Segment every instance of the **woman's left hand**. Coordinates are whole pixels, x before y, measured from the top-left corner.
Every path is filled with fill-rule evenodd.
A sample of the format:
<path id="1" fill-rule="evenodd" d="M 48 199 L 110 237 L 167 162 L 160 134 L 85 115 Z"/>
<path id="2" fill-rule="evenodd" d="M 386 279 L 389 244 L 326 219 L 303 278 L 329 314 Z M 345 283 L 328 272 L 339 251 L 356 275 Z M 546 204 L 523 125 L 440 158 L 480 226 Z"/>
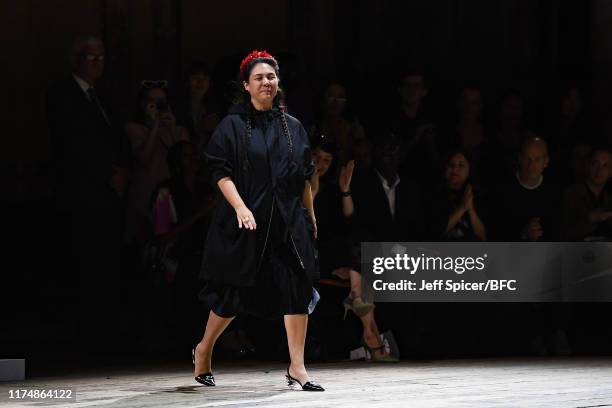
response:
<path id="1" fill-rule="evenodd" d="M 464 205 L 467 211 L 473 211 L 474 209 L 473 196 L 473 192 L 472 188 L 470 184 L 468 184 L 466 188 L 465 188 L 463 200 Z"/>
<path id="2" fill-rule="evenodd" d="M 355 162 L 354 160 L 349 160 L 346 165 L 342 166 L 339 177 L 339 185 L 341 192 L 345 192 L 350 191 L 350 188 Z"/>
<path id="3" fill-rule="evenodd" d="M 168 111 L 160 115 L 159 116 L 160 123 L 166 127 L 172 130 L 174 130 L 174 129 L 176 125 L 176 121 L 175 117 L 172 112 Z"/>

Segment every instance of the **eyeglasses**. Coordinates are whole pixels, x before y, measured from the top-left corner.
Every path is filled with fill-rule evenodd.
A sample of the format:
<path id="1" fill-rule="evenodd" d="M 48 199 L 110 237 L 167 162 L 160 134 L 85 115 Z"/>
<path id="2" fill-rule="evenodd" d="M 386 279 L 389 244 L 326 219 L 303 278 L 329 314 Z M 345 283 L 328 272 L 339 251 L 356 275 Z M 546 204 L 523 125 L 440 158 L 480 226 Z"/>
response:
<path id="1" fill-rule="evenodd" d="M 104 61 L 105 57 L 104 55 L 84 54 L 79 54 L 80 57 L 88 61 L 88 62 L 99 61 Z"/>
<path id="2" fill-rule="evenodd" d="M 327 98 L 329 102 L 335 102 L 343 104 L 347 102 L 347 98 L 343 98 L 330 96 Z"/>
<path id="3" fill-rule="evenodd" d="M 142 81 L 141 82 L 141 86 L 148 89 L 151 88 L 165 88 L 169 85 L 167 80 L 144 80 Z"/>

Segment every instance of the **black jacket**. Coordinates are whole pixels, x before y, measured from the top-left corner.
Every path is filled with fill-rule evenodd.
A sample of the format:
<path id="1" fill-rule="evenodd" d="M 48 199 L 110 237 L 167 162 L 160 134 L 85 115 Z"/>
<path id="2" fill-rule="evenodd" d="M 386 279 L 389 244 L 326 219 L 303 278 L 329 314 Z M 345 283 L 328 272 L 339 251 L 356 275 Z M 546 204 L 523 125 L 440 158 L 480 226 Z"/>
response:
<path id="1" fill-rule="evenodd" d="M 50 86 L 46 96 L 46 109 L 54 158 L 56 164 L 59 202 L 63 206 L 73 206 L 78 210 L 84 207 L 103 208 L 116 205 L 120 200 L 110 185 L 113 165 L 125 165 L 127 149 L 121 133 L 116 131 L 105 119 L 99 108 L 89 100 L 74 78 L 70 76 Z M 105 106 L 105 112 L 109 115 L 109 110 Z"/>
<path id="2" fill-rule="evenodd" d="M 249 105 L 235 105 L 220 123 L 213 134 L 206 150 L 206 157 L 215 186 L 222 177 L 230 177 L 235 184 L 239 194 L 254 216 L 257 224 L 255 231 L 238 228 L 235 211 L 225 199 L 221 198 L 213 216 L 206 240 L 201 278 L 234 286 L 253 286 L 266 244 L 270 242 L 268 234 L 277 234 L 281 231 L 268 230 L 273 201 L 276 203 L 274 216 L 281 216 L 288 228 L 296 250 L 307 276 L 312 280 L 318 278 L 318 269 L 315 257 L 315 244 L 312 232 L 312 224 L 302 201 L 306 181 L 314 171 L 307 135 L 299 120 L 284 113 L 294 149 L 290 155 L 288 141 L 283 130 L 280 111 L 276 108 L 266 113 L 255 112 Z M 250 141 L 247 142 L 246 121 L 251 114 L 252 129 Z"/>
<path id="3" fill-rule="evenodd" d="M 395 213 L 393 218 L 390 211 L 388 199 L 379 177 L 373 169 L 355 176 L 352 188 L 354 201 L 354 213 L 353 219 L 356 236 L 360 242 L 398 242 L 421 241 L 424 237 L 424 227 L 422 195 L 417 184 L 407 179 L 401 179 L 396 188 Z"/>

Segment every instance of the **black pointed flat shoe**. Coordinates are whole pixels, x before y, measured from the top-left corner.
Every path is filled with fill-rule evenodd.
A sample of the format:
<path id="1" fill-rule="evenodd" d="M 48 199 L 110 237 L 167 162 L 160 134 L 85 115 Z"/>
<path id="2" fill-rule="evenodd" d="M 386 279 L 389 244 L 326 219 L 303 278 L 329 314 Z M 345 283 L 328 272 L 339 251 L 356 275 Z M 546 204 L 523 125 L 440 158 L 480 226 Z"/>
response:
<path id="1" fill-rule="evenodd" d="M 318 384 L 311 381 L 309 381 L 303 384 L 298 380 L 290 375 L 289 372 L 289 368 L 287 368 L 286 378 L 288 383 L 287 385 L 291 387 L 297 382 L 301 387 L 303 391 L 326 391 L 323 387 Z"/>
<path id="2" fill-rule="evenodd" d="M 210 372 L 207 373 L 201 374 L 193 378 L 199 383 L 208 386 L 216 386 L 213 374 Z"/>
<path id="3" fill-rule="evenodd" d="M 216 386 L 215 381 L 212 372 L 210 372 L 206 373 L 200 374 L 195 377 L 194 376 L 195 381 L 201 384 L 208 386 Z M 193 348 L 192 351 L 192 362 L 195 366 L 195 348 Z"/>

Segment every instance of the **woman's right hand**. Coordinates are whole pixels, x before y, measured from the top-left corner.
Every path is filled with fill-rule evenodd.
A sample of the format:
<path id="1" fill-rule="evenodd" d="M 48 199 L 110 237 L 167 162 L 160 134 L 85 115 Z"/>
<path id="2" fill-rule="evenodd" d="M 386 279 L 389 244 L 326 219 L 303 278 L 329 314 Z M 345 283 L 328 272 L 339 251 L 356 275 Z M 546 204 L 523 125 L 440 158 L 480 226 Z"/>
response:
<path id="1" fill-rule="evenodd" d="M 254 217 L 251 211 L 245 206 L 242 206 L 236 209 L 236 214 L 239 228 L 245 228 L 251 230 L 256 230 L 256 222 Z"/>
<path id="2" fill-rule="evenodd" d="M 602 208 L 598 208 L 591 210 L 588 215 L 589 221 L 592 223 L 596 223 L 606 221 L 611 218 L 612 218 L 612 211 L 607 210 Z"/>
<path id="3" fill-rule="evenodd" d="M 158 119 L 158 112 L 157 105 L 154 103 L 150 103 L 146 105 L 145 112 L 145 118 L 147 122 L 152 124 L 156 122 Z"/>
<path id="4" fill-rule="evenodd" d="M 462 201 L 463 207 L 467 211 L 471 211 L 474 209 L 473 202 L 473 193 L 472 188 L 470 184 L 469 183 L 465 189 L 463 199 Z"/>

